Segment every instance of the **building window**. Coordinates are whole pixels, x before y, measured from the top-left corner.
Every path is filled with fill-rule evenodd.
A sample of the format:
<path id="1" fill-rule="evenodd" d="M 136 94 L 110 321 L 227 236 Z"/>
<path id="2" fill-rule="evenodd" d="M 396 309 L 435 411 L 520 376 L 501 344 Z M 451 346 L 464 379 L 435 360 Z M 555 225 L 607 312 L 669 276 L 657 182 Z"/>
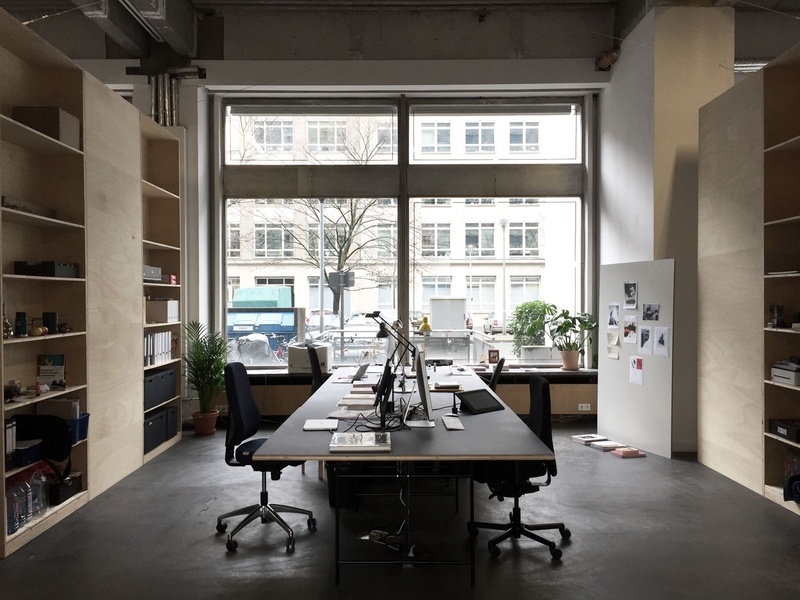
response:
<path id="1" fill-rule="evenodd" d="M 442 206 L 450 206 L 451 202 L 451 198 L 424 198 L 420 200 L 421 204 L 425 205 Z"/>
<path id="2" fill-rule="evenodd" d="M 495 199 L 493 198 L 465 198 L 465 205 L 495 205 Z"/>
<path id="3" fill-rule="evenodd" d="M 393 223 L 391 224 L 387 224 L 377 225 L 378 237 L 377 241 L 378 245 L 378 249 L 377 256 L 380 258 L 396 258 L 397 240 L 397 225 Z"/>
<path id="4" fill-rule="evenodd" d="M 344 152 L 346 149 L 346 120 L 309 120 L 307 123 L 307 129 L 308 141 L 307 145 L 308 151 L 312 153 L 323 152 Z"/>
<path id="5" fill-rule="evenodd" d="M 392 120 L 382 120 L 378 122 L 376 131 L 377 143 L 377 153 L 383 155 L 388 154 L 393 155 L 397 155 L 397 134 L 396 123 Z"/>
<path id="6" fill-rule="evenodd" d="M 495 150 L 495 126 L 494 122 L 473 122 L 467 121 L 465 128 L 465 150 L 467 153 L 484 152 L 493 153 Z"/>
<path id="7" fill-rule="evenodd" d="M 494 223 L 465 223 L 465 247 L 467 250 L 468 257 L 489 257 L 495 255 L 494 236 Z"/>
<path id="8" fill-rule="evenodd" d="M 422 300 L 423 310 L 430 310 L 430 297 L 446 296 L 445 297 L 451 296 L 452 280 L 452 276 L 428 276 L 422 278 Z"/>
<path id="9" fill-rule="evenodd" d="M 265 118 L 259 118 L 254 123 L 253 137 L 259 151 L 263 153 L 278 152 L 291 152 L 293 149 L 293 123 L 289 120 L 285 120 Z"/>
<path id="10" fill-rule="evenodd" d="M 229 222 L 227 225 L 227 234 L 226 247 L 227 251 L 226 253 L 228 258 L 239 258 L 241 250 L 240 225 L 238 222 Z"/>
<path id="11" fill-rule="evenodd" d="M 439 223 L 422 224 L 422 251 L 421 253 L 423 257 L 445 257 L 450 256 L 450 225 Z"/>
<path id="12" fill-rule="evenodd" d="M 230 307 L 232 303 L 234 294 L 236 290 L 240 288 L 240 277 L 236 276 L 226 277 L 226 286 L 227 306 Z"/>
<path id="13" fill-rule="evenodd" d="M 509 134 L 509 148 L 511 152 L 539 152 L 539 122 L 535 121 L 516 121 L 510 123 Z"/>
<path id="14" fill-rule="evenodd" d="M 324 237 L 324 252 L 325 258 L 335 258 L 352 237 L 354 233 L 353 229 L 345 224 L 337 224 L 333 226 L 326 223 Z M 313 224 L 308 226 L 308 251 L 311 256 L 318 257 L 319 241 L 319 233 L 317 224 Z"/>
<path id="15" fill-rule="evenodd" d="M 290 230 L 283 226 L 277 225 L 271 225 L 264 223 L 256 223 L 254 226 L 254 257 L 273 257 L 288 258 L 293 256 L 293 238 Z"/>
<path id="16" fill-rule="evenodd" d="M 539 256 L 539 224 L 535 222 L 523 223 L 512 223 L 509 224 L 509 256 L 515 257 L 535 257 Z"/>
<path id="17" fill-rule="evenodd" d="M 421 124 L 421 153 L 451 153 L 450 130 L 450 122 L 427 122 Z"/>
<path id="18" fill-rule="evenodd" d="M 540 276 L 512 276 L 510 279 L 510 310 L 512 311 L 521 303 L 539 300 Z"/>
<path id="19" fill-rule="evenodd" d="M 378 283 L 378 310 L 384 310 L 396 308 L 396 283 L 393 279 L 392 281 L 386 281 Z"/>
<path id="20" fill-rule="evenodd" d="M 470 274 L 467 277 L 467 287 L 468 293 L 467 297 L 468 303 L 467 308 L 470 313 L 485 312 L 491 312 L 495 310 L 495 286 L 496 278 L 493 276 L 474 276 Z"/>
<path id="21" fill-rule="evenodd" d="M 536 205 L 540 203 L 540 198 L 509 198 L 509 205 L 513 206 L 532 205 Z"/>

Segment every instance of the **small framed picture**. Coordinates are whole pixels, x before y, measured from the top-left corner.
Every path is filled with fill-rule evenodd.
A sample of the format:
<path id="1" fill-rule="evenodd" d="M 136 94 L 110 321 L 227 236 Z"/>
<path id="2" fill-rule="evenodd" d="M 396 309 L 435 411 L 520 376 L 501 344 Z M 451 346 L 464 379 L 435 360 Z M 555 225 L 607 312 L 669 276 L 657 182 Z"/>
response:
<path id="1" fill-rule="evenodd" d="M 491 364 L 495 364 L 499 362 L 500 354 L 500 353 L 499 349 L 489 349 L 488 352 L 488 362 Z"/>

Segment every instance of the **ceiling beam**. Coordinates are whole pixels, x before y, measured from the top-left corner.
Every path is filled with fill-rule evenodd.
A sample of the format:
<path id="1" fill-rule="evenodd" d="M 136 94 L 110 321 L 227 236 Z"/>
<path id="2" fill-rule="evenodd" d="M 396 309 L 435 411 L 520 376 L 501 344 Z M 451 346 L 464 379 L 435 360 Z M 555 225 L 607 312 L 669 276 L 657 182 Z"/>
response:
<path id="1" fill-rule="evenodd" d="M 195 8 L 190 0 L 124 0 L 123 4 L 127 5 L 129 9 L 137 12 L 146 20 L 149 25 L 173 50 L 177 55 L 193 57 L 196 55 L 196 34 L 197 16 Z"/>
<path id="2" fill-rule="evenodd" d="M 139 58 L 147 55 L 149 50 L 149 40 L 147 35 L 136 20 L 115 0 L 105 0 L 101 2 L 87 5 L 86 0 L 72 0 L 77 7 L 110 38 L 117 44 L 132 58 Z"/>

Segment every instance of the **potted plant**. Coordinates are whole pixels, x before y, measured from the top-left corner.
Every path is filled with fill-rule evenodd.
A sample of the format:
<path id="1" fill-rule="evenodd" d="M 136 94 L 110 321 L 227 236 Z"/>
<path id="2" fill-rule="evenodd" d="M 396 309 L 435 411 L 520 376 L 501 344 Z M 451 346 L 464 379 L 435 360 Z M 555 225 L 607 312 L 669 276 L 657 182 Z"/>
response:
<path id="1" fill-rule="evenodd" d="M 545 340 L 545 326 L 546 318 L 554 315 L 556 311 L 555 306 L 539 300 L 520 303 L 513 312 L 507 330 L 513 335 L 513 352 L 517 357 L 521 357 L 523 346 L 544 346 Z"/>
<path id="2" fill-rule="evenodd" d="M 554 346 L 561 352 L 562 360 L 562 370 L 578 370 L 579 357 L 584 354 L 584 345 L 591 342 L 590 334 L 598 326 L 595 319 L 590 313 L 578 313 L 573 315 L 567 310 L 557 311 L 554 306 L 550 306 L 551 312 L 545 322 L 548 334 L 551 338 Z"/>
<path id="3" fill-rule="evenodd" d="M 196 321 L 191 321 L 185 325 L 186 349 L 183 359 L 187 383 L 197 391 L 200 406 L 200 410 L 192 414 L 196 435 L 212 435 L 216 430 L 216 422 L 220 412 L 212 409 L 214 398 L 225 389 L 224 370 L 227 360 L 227 340 L 218 332 L 209 330 L 202 324 Z"/>

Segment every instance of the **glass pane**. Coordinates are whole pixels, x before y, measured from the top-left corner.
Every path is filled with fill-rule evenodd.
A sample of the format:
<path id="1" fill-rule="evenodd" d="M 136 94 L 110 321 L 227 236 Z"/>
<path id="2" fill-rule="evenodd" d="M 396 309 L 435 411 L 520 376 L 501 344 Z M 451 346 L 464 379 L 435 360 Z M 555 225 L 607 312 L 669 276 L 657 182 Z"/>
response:
<path id="1" fill-rule="evenodd" d="M 228 164 L 397 164 L 397 114 L 394 106 L 346 106 L 284 107 L 230 105 L 226 111 L 225 161 Z"/>
<path id="2" fill-rule="evenodd" d="M 566 104 L 486 106 L 415 105 L 410 108 L 410 162 L 451 164 L 468 163 L 509 163 L 528 164 L 552 162 L 559 163 L 576 163 L 581 161 L 581 136 L 580 105 Z"/>
<path id="3" fill-rule="evenodd" d="M 425 340 L 417 334 L 415 343 L 423 343 L 429 358 L 450 358 L 457 362 L 479 361 L 489 348 L 497 348 L 509 361 L 526 360 L 513 354 L 513 339 L 506 329 L 510 316 L 519 303 L 539 299 L 574 312 L 580 305 L 581 262 L 579 258 L 580 202 L 579 198 L 537 198 L 529 203 L 507 198 L 472 199 L 448 198 L 450 209 L 445 211 L 423 198 L 411 199 L 410 248 L 410 320 L 417 325 L 423 316 L 428 316 L 433 330 Z"/>
<path id="4" fill-rule="evenodd" d="M 396 319 L 397 233 L 397 199 L 375 198 L 326 198 L 323 203 L 325 283 L 323 287 L 324 311 L 320 319 L 319 284 L 319 247 L 320 199 L 294 199 L 289 202 L 260 199 L 228 199 L 226 213 L 238 218 L 238 230 L 227 228 L 228 233 L 236 231 L 240 255 L 227 257 L 227 333 L 230 344 L 230 360 L 240 360 L 249 366 L 279 366 L 287 364 L 286 346 L 297 336 L 297 325 L 306 332 L 306 338 L 332 344 L 335 363 L 354 364 L 368 356 L 371 361 L 385 360 L 385 340 L 377 338 L 378 324 L 363 315 L 379 308 L 387 318 Z M 281 312 L 291 315 L 294 307 L 305 308 L 306 322 L 294 325 L 289 315 L 277 320 L 272 313 Z M 337 286 L 336 272 L 354 272 L 354 286 L 341 288 Z M 256 313 L 271 313 L 259 321 Z M 229 249 L 234 241 L 226 240 Z"/>

